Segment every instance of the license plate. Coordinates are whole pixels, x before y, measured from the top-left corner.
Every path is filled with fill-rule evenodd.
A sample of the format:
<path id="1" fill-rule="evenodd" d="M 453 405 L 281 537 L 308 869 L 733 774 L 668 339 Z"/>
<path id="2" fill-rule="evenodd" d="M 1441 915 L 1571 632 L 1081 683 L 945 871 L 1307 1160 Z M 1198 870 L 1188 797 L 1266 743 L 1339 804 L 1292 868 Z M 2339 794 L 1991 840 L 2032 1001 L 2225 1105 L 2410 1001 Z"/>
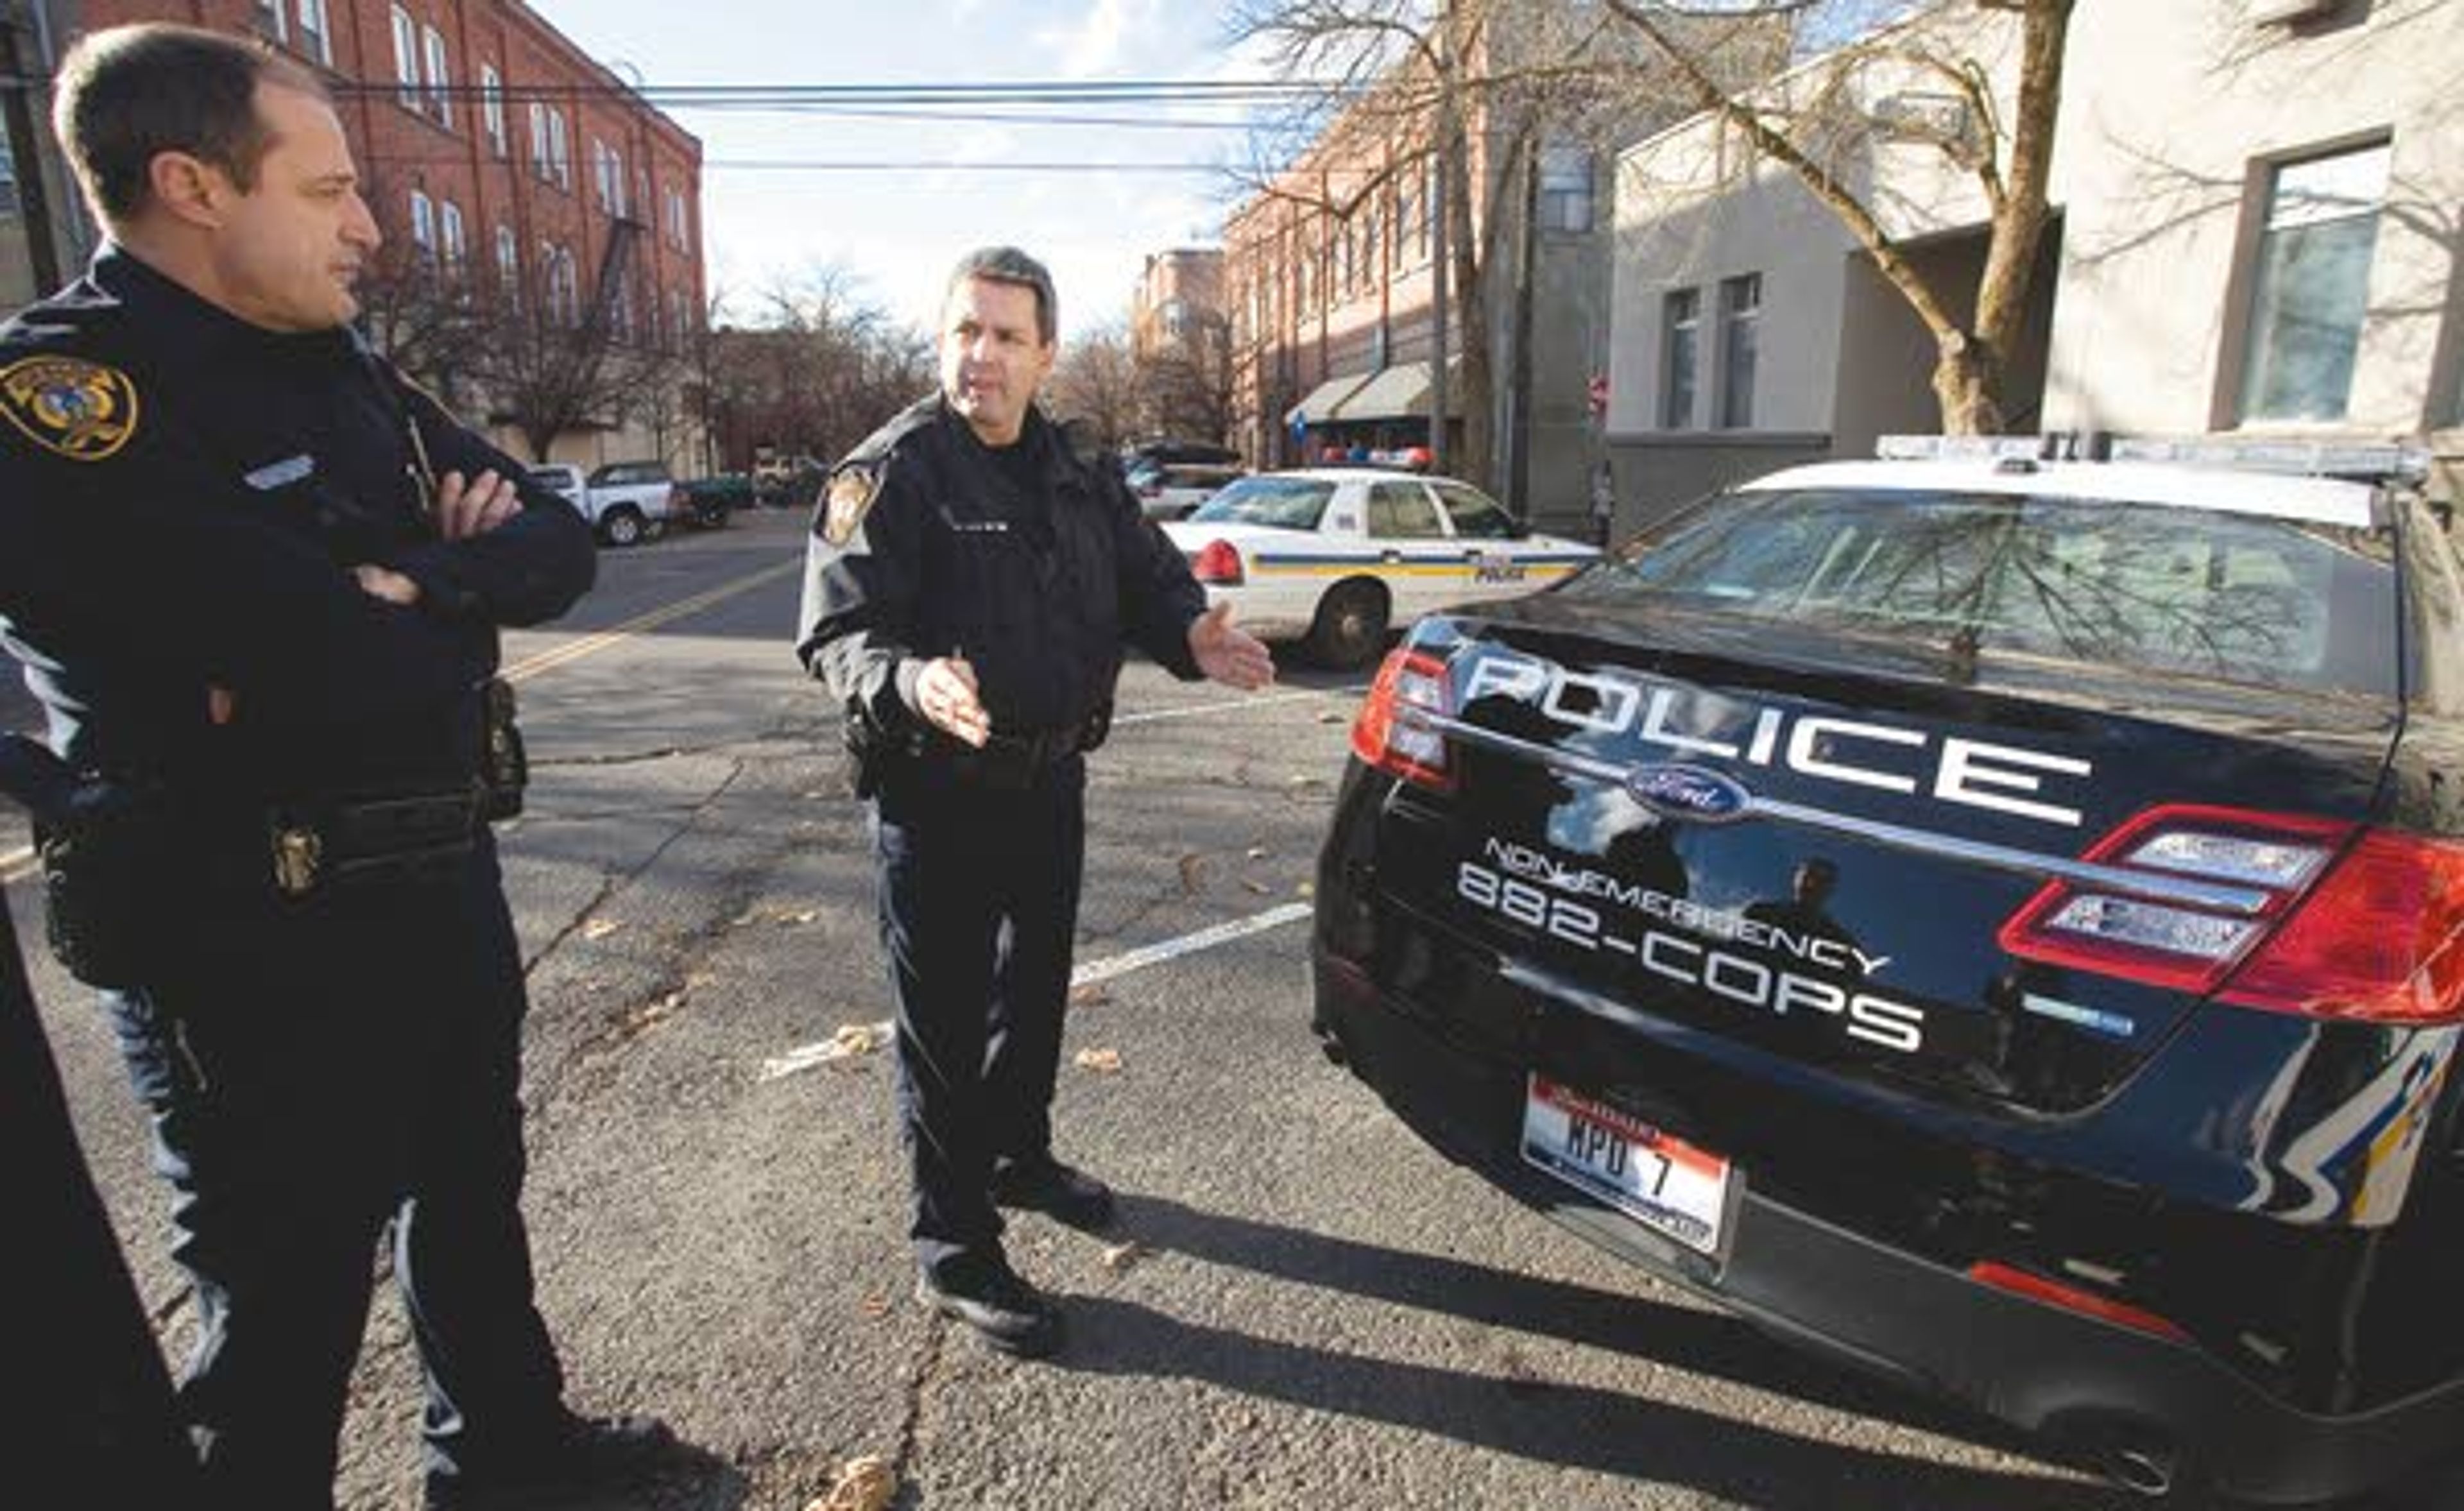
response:
<path id="1" fill-rule="evenodd" d="M 1690 1145 L 1635 1118 L 1534 1074 L 1529 1080 L 1522 1138 L 1523 1159 L 1683 1245 L 1707 1254 L 1717 1250 L 1730 1167 L 1727 1159 Z"/>

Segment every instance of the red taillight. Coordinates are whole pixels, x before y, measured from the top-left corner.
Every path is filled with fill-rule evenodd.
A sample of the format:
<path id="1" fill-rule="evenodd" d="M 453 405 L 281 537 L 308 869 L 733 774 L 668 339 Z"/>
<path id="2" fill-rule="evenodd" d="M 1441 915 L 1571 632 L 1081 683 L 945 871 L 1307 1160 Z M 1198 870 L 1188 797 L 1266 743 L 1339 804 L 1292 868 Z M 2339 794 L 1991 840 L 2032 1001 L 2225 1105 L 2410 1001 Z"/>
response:
<path id="1" fill-rule="evenodd" d="M 1242 584 L 1245 579 L 1240 552 L 1228 541 L 1218 539 L 1210 542 L 1192 558 L 1191 566 L 1193 575 L 1199 583 L 1230 586 Z"/>
<path id="2" fill-rule="evenodd" d="M 2167 805 L 2142 812 L 2100 842 L 2082 859 L 2124 871 L 2241 887 L 2260 900 L 2251 910 L 2215 908 L 2067 880 L 2051 882 L 2001 928 L 1999 944 L 2014 957 L 2219 997 L 2240 1006 L 2316 1017 L 2401 1023 L 2464 1021 L 2464 843 L 2370 831 L 2339 821 L 2189 805 Z"/>
<path id="3" fill-rule="evenodd" d="M 2351 847 L 2300 906 L 2226 983 L 2220 999 L 2244 1006 L 2318 1017 L 2388 1023 L 2464 1022 L 2464 844 L 2373 831 Z"/>
<path id="4" fill-rule="evenodd" d="M 2179 1325 L 2155 1313 L 2002 1263 L 1982 1260 L 1969 1268 L 1969 1279 L 1982 1284 L 2174 1342 L 2190 1342 L 2189 1336 Z"/>
<path id="5" fill-rule="evenodd" d="M 2213 990 L 2325 866 L 2353 827 L 2330 821 L 2200 805 L 2171 804 L 2145 810 L 2106 835 L 2081 860 L 2145 877 L 2225 885 L 2255 894 L 2259 906 L 2248 910 L 2211 908 L 2069 880 L 2050 882 L 2002 926 L 1997 939 L 2013 956 L 2201 994 Z"/>
<path id="6" fill-rule="evenodd" d="M 1451 697 L 1445 663 L 1438 658 L 1404 646 L 1389 654 L 1362 705 L 1352 733 L 1352 749 L 1365 763 L 1441 792 L 1451 788 L 1453 781 L 1443 735 L 1420 724 L 1413 715 L 1415 709 L 1443 713 L 1449 711 Z"/>

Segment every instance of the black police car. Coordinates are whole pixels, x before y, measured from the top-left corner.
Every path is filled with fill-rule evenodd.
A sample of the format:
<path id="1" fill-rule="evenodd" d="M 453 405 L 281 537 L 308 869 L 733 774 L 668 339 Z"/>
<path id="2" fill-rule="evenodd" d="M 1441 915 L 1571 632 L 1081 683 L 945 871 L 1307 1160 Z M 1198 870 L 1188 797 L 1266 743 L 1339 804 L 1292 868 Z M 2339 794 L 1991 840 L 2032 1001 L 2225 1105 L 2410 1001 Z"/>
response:
<path id="1" fill-rule="evenodd" d="M 1425 1139 L 1579 1232 L 1782 1334 L 2034 1429 L 2144 1492 L 2200 1485 L 2268 1502 L 2344 1495 L 2464 1448 L 2464 1144 L 2453 1066 L 2464 1009 L 2464 574 L 2394 452 L 2293 449 L 2292 460 L 2342 477 L 2133 459 L 2047 460 L 2027 445 L 1893 445 L 1883 460 L 1798 467 L 1709 501 L 1547 594 L 1425 619 L 1385 664 L 1364 707 L 1319 874 L 1313 961 L 1318 1032 Z M 2243 447 L 2233 464 L 2286 460 Z"/>

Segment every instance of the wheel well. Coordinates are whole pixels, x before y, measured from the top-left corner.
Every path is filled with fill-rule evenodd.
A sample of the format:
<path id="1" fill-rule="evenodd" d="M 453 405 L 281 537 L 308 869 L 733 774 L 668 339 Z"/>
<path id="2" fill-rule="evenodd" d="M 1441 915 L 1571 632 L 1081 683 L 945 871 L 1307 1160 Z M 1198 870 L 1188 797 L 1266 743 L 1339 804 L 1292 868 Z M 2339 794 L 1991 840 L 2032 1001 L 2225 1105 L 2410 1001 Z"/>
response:
<path id="1" fill-rule="evenodd" d="M 1348 590 L 1364 589 L 1372 594 L 1387 612 L 1387 616 L 1391 621 L 1392 600 L 1391 590 L 1383 580 L 1374 576 L 1358 575 L 1340 580 L 1329 587 L 1320 599 L 1321 607 L 1337 594 Z"/>

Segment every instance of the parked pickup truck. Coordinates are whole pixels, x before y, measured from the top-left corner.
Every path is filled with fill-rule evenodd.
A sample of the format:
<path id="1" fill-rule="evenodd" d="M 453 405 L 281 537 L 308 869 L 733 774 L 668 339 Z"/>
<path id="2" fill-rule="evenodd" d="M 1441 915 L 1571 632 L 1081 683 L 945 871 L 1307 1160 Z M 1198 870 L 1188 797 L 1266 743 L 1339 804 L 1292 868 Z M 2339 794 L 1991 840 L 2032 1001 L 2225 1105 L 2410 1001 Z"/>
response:
<path id="1" fill-rule="evenodd" d="M 569 464 L 542 464 L 530 469 L 531 479 L 572 501 L 604 541 L 612 546 L 628 546 L 662 533 L 669 524 L 680 521 L 688 509 L 684 495 L 664 464 L 656 462 L 608 463 L 584 475 L 581 469 Z"/>

